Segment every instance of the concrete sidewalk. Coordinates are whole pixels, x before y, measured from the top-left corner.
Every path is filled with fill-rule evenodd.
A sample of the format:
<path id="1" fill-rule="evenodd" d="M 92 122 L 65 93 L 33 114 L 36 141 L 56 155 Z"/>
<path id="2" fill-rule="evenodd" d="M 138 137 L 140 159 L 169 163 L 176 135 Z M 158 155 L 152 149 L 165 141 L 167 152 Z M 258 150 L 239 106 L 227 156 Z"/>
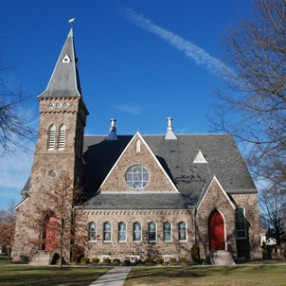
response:
<path id="1" fill-rule="evenodd" d="M 96 280 L 92 282 L 89 286 L 123 286 L 124 283 L 131 269 L 131 267 L 123 267 L 117 266 L 112 269 L 105 274 L 100 277 Z"/>

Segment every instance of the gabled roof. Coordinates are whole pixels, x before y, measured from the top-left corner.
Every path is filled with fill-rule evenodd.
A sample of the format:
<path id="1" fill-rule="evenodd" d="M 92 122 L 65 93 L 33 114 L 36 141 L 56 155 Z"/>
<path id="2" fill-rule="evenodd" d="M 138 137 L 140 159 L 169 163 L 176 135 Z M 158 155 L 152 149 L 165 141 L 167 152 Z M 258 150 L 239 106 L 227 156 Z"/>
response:
<path id="1" fill-rule="evenodd" d="M 71 28 L 68 35 L 61 52 L 53 72 L 47 87 L 46 90 L 39 95 L 39 98 L 60 97 L 81 97 L 81 90 L 78 72 L 77 67 L 77 60 L 75 52 L 74 44 L 73 39 L 73 32 Z"/>
<path id="2" fill-rule="evenodd" d="M 117 160 L 113 165 L 100 187 L 100 191 L 105 192 L 112 191 L 110 192 L 134 191 L 134 189 L 129 186 L 124 182 L 118 182 L 115 187 L 112 183 L 113 179 L 112 177 L 124 177 L 126 170 L 125 162 L 128 161 L 132 162 L 130 166 L 135 165 L 142 165 L 148 169 L 150 167 L 156 175 L 153 179 L 151 174 L 150 182 L 143 188 L 140 188 L 140 192 L 151 191 L 155 192 L 159 190 L 156 182 L 160 181 L 160 185 L 164 185 L 164 192 L 169 191 L 174 192 L 178 192 L 176 187 L 148 145 L 138 131 L 129 142 Z M 139 143 L 140 147 L 136 147 L 137 143 Z"/>
<path id="3" fill-rule="evenodd" d="M 257 192 L 251 177 L 236 145 L 231 134 L 203 134 L 201 135 L 177 135 L 177 140 L 165 140 L 165 135 L 142 135 L 142 136 L 179 191 L 181 195 L 198 200 L 203 189 L 211 180 L 215 174 L 224 189 L 227 193 L 253 193 Z M 99 187 L 123 151 L 131 140 L 132 136 L 122 136 L 118 135 L 118 141 L 107 141 L 105 136 L 85 136 L 84 141 L 84 157 L 85 165 L 84 169 L 86 198 L 90 198 L 94 196 Z M 204 150 L 204 156 L 208 163 L 202 164 L 193 162 L 199 150 Z M 102 193 L 91 201 L 94 203 L 103 200 L 107 204 Z M 136 195 L 132 196 L 130 193 L 129 202 L 130 207 L 137 200 Z M 114 200 L 116 200 L 118 194 L 114 194 Z M 162 194 L 163 197 L 169 194 Z M 112 202 L 110 202 L 110 207 L 112 206 Z"/>

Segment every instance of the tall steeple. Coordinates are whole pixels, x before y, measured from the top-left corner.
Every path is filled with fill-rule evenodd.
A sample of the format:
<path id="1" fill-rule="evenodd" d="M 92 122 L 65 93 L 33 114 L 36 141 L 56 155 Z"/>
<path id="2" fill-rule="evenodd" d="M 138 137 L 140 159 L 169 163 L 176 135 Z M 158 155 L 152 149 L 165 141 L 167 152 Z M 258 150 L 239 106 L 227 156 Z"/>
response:
<path id="1" fill-rule="evenodd" d="M 77 60 L 75 52 L 73 37 L 73 32 L 72 27 L 69 32 L 59 57 L 52 74 L 46 90 L 39 95 L 39 98 L 49 98 L 62 97 L 60 98 L 69 97 L 81 97 L 81 90 L 78 72 L 77 67 Z"/>

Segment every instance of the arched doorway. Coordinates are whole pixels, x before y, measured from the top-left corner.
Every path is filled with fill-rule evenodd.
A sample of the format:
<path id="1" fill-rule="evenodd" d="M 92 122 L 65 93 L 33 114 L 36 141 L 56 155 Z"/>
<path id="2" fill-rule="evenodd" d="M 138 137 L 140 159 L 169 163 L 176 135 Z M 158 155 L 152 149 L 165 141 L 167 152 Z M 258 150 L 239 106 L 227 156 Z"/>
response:
<path id="1" fill-rule="evenodd" d="M 54 250 L 56 247 L 58 231 L 58 225 L 59 227 L 58 220 L 55 216 L 50 215 L 52 216 L 48 216 L 45 221 L 45 226 L 43 234 L 44 244 L 43 246 L 44 250 L 49 251 Z"/>
<path id="2" fill-rule="evenodd" d="M 211 214 L 209 218 L 209 234 L 210 250 L 225 250 L 225 238 L 224 221 L 223 217 L 219 211 L 215 210 L 211 213 Z"/>

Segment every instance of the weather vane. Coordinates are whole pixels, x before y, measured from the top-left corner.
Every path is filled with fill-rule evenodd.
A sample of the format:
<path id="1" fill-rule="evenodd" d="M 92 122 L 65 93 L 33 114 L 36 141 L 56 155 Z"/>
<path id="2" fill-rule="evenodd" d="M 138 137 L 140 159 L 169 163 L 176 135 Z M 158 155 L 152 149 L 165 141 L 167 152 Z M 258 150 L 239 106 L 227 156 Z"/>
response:
<path id="1" fill-rule="evenodd" d="M 72 29 L 73 25 L 73 21 L 74 22 L 76 18 L 72 18 L 68 20 L 68 23 L 70 23 Z"/>

